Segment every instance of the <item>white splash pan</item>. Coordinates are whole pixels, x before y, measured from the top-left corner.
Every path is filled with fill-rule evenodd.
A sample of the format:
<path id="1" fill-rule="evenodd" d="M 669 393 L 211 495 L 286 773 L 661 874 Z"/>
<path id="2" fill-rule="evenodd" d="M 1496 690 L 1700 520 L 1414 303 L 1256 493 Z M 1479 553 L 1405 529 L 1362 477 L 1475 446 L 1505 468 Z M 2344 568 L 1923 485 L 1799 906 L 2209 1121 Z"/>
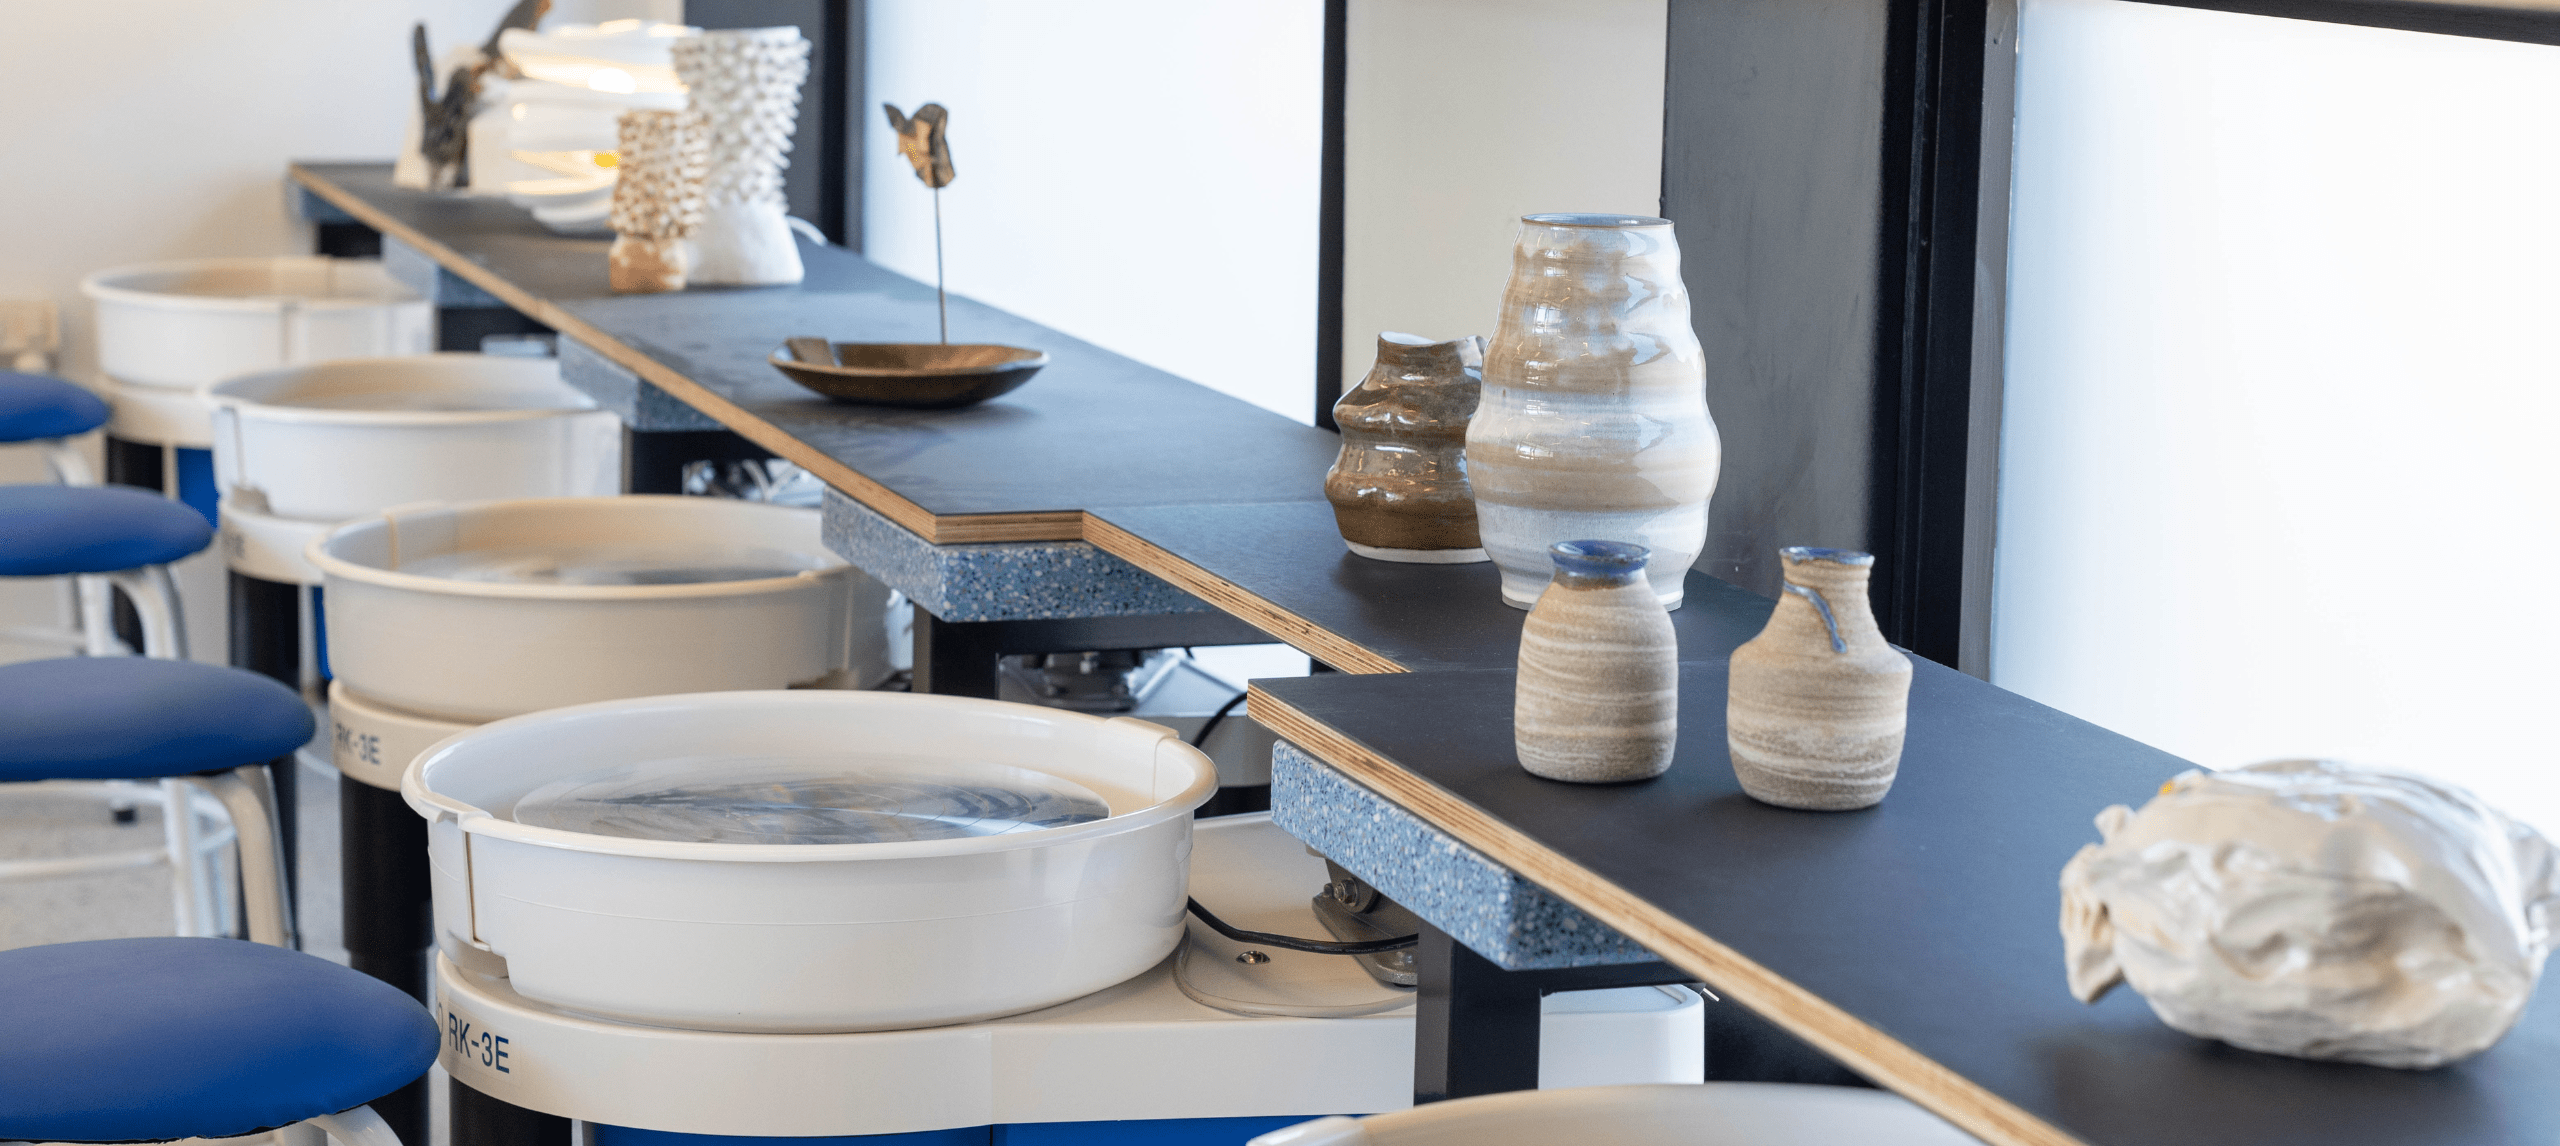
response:
<path id="1" fill-rule="evenodd" d="M 612 495 L 620 486 L 621 434 L 618 418 L 560 380 L 557 361 L 462 353 L 351 359 L 238 376 L 203 388 L 213 411 L 216 474 L 225 499 L 283 518 L 333 522 L 412 502 Z"/>
<path id="2" fill-rule="evenodd" d="M 656 694 L 785 687 L 818 682 L 848 665 L 857 588 L 871 584 L 822 546 L 818 511 L 717 498 L 626 496 L 540 499 L 398 507 L 342 524 L 313 541 L 305 556 L 324 574 L 330 664 L 336 680 L 366 697 L 416 714 L 472 723 L 567 705 Z M 708 542 L 779 550 L 805 556 L 823 568 L 780 577 L 698 583 L 589 586 L 462 581 L 401 571 L 406 563 L 473 551 L 631 542 Z"/>
<path id="3" fill-rule="evenodd" d="M 592 704 L 496 722 L 441 742 L 411 766 L 402 785 L 408 804 L 428 818 L 439 948 L 460 966 L 508 977 L 517 994 L 580 1013 L 652 1025 L 733 1032 L 810 1032 L 900 1029 L 968 1022 L 1045 1007 L 1097 991 L 1145 972 L 1173 950 L 1183 930 L 1193 811 L 1216 790 L 1215 765 L 1166 729 L 1143 722 L 996 701 L 894 693 L 809 690 L 713 693 Z M 1109 816 L 1085 823 L 1006 835 L 872 844 L 762 845 L 635 840 L 528 826 L 507 819 L 517 800 L 549 781 L 616 764 L 688 756 L 817 755 L 911 755 L 1016 766 L 1076 782 L 1107 801 Z"/>
<path id="4" fill-rule="evenodd" d="M 390 276 L 378 260 L 286 257 L 188 260 L 119 267 L 92 273 L 80 285 L 94 305 L 100 370 L 117 380 L 134 386 L 193 389 L 240 374 L 329 359 L 425 353 L 433 349 L 433 306 Z"/>

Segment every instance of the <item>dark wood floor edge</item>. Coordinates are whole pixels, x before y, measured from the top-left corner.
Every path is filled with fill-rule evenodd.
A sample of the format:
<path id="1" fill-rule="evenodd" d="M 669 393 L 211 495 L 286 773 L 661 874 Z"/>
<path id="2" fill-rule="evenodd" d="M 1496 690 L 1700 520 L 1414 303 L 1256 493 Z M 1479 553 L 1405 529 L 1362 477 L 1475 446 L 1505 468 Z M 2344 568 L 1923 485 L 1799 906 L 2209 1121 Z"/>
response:
<path id="1" fill-rule="evenodd" d="M 1183 589 L 1331 667 L 1353 675 L 1409 672 L 1398 662 L 1352 642 L 1162 548 L 1119 525 L 1087 511 L 1083 516 L 1085 541 Z"/>
<path id="2" fill-rule="evenodd" d="M 1501 818 L 1389 760 L 1276 696 L 1248 685 L 1248 716 L 1376 793 L 1609 926 L 1865 1076 L 1994 1146 L 2083 1146 L 2087 1145 L 1683 922 L 1668 917 L 1633 894 L 1542 845 Z"/>
<path id="3" fill-rule="evenodd" d="M 455 274 L 525 314 L 580 341 L 744 437 L 811 472 L 831 486 L 935 544 L 1065 540 L 1077 540 L 1083 531 L 1081 511 L 939 517 L 704 387 L 541 298 L 528 293 L 495 272 L 464 259 L 442 243 L 410 227 L 298 162 L 287 165 L 289 179 L 376 229 L 394 235 Z"/>

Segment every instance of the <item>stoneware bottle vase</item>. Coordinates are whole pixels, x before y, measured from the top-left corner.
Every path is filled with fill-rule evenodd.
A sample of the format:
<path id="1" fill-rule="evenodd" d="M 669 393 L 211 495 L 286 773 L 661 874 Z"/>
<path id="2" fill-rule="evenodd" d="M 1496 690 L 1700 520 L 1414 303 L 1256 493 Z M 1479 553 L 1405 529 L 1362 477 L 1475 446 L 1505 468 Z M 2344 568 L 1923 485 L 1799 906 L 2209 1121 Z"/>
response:
<path id="1" fill-rule="evenodd" d="M 1671 222 L 1660 218 L 1558 213 L 1524 217 L 1496 331 L 1486 352 L 1482 399 L 1467 432 L 1466 452 L 1483 543 L 1501 573 L 1503 598 L 1516 607 L 1529 608 L 1547 580 L 1547 546 L 1571 538 L 1608 537 L 1645 545 L 1652 551 L 1649 578 L 1666 608 L 1678 608 L 1686 572 L 1705 544 L 1708 506 L 1720 465 L 1720 441 L 1706 405 L 1700 344 L 1693 330 Z"/>
<path id="2" fill-rule="evenodd" d="M 1784 807 L 1827 811 L 1863 808 L 1883 800 L 1895 777 L 1904 741 L 1912 664 L 1882 638 L 1868 601 L 1872 555 L 1847 550 L 1794 547 L 1781 550 L 1785 589 L 1765 629 L 1731 655 L 1727 723 L 1731 762 L 1744 791 L 1759 800 Z"/>
<path id="3" fill-rule="evenodd" d="M 1324 485 L 1341 533 L 1353 553 L 1380 560 L 1416 563 L 1455 564 L 1486 561 L 1464 458 L 1466 428 L 1479 400 L 1481 339 L 1435 340 L 1393 332 L 1380 335 L 1377 361 L 1371 372 L 1333 408 L 1343 445 Z"/>
<path id="4" fill-rule="evenodd" d="M 1633 782 L 1659 776 L 1671 763 L 1677 734 L 1677 644 L 1671 621 L 1645 575 L 1648 549 L 1632 543 L 1587 540 L 1559 542 L 1549 547 L 1554 573 L 1523 624 L 1515 699 L 1515 738 L 1518 760 L 1530 773 L 1553 780 L 1589 783 Z"/>

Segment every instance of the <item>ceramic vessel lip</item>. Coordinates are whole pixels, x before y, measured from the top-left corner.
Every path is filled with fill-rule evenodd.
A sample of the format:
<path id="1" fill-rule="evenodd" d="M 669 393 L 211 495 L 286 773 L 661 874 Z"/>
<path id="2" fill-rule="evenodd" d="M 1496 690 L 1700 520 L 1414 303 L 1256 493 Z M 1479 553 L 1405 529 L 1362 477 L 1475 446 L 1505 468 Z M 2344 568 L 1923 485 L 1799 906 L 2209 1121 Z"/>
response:
<path id="1" fill-rule="evenodd" d="M 1630 581 L 1642 574 L 1652 550 L 1642 544 L 1601 540 L 1578 540 L 1553 543 L 1548 550 L 1560 576 L 1616 582 Z"/>
<path id="2" fill-rule="evenodd" d="M 1522 222 L 1530 225 L 1617 229 L 1672 226 L 1671 221 L 1665 218 L 1615 214 L 1587 213 L 1542 213 L 1522 216 Z"/>
<path id="3" fill-rule="evenodd" d="M 1820 561 L 1843 566 L 1864 568 L 1873 566 L 1874 560 L 1873 554 L 1854 550 L 1796 546 L 1783 548 L 1780 552 L 1783 558 L 1791 564 L 1813 561 Z"/>

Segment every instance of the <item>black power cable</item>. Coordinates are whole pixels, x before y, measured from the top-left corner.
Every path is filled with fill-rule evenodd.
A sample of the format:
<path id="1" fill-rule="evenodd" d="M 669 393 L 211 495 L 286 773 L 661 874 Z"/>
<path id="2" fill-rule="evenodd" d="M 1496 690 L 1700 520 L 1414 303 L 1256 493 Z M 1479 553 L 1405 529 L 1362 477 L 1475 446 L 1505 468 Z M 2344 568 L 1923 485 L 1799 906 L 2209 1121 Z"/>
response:
<path id="1" fill-rule="evenodd" d="M 1381 953 L 1415 947 L 1418 942 L 1418 934 L 1382 940 L 1352 942 L 1319 941 L 1240 929 L 1226 923 L 1207 910 L 1195 899 L 1189 899 L 1188 908 L 1214 931 L 1231 940 L 1287 950 L 1319 954 L 1353 956 Z"/>
<path id="2" fill-rule="evenodd" d="M 1223 704 L 1206 720 L 1202 726 L 1188 741 L 1191 746 L 1197 748 L 1203 747 L 1209 737 L 1237 706 L 1247 699 L 1248 693 L 1238 693 Z"/>

